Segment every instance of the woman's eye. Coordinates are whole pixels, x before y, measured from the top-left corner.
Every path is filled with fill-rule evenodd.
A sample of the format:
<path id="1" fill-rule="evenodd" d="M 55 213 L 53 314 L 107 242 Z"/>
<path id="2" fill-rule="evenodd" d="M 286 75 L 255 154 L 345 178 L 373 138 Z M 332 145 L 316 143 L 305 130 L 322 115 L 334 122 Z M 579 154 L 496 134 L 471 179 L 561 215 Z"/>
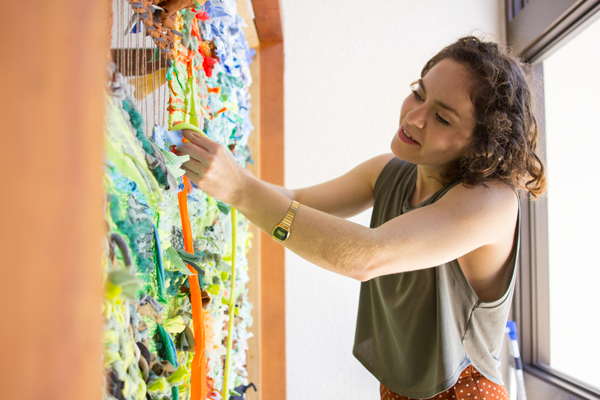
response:
<path id="1" fill-rule="evenodd" d="M 436 114 L 436 118 L 441 124 L 446 125 L 450 125 L 450 123 L 439 115 L 440 114 Z"/>
<path id="2" fill-rule="evenodd" d="M 418 91 L 413 89 L 412 92 L 416 100 L 422 101 L 424 99 L 419 95 Z"/>

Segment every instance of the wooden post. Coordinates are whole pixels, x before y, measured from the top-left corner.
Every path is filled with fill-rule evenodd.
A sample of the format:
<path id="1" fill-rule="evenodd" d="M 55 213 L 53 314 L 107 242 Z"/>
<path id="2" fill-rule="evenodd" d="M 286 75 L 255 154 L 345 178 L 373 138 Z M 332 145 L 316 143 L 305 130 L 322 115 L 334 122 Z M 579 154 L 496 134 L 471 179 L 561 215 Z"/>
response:
<path id="1" fill-rule="evenodd" d="M 260 43 L 260 151 L 261 155 L 260 178 L 265 181 L 284 186 L 284 50 L 281 11 L 279 0 L 252 0 L 256 26 Z M 260 331 L 261 353 L 261 398 L 284 400 L 286 396 L 286 363 L 285 316 L 285 248 L 274 242 L 268 234 L 261 233 L 261 326 Z"/>
<path id="2" fill-rule="evenodd" d="M 103 145 L 104 93 L 109 21 L 109 3 L 104 1 L 55 0 L 43 2 L 4 2 L 3 7 L 4 20 L 0 94 L 2 195 L 0 199 L 0 339 L 0 398 L 26 400 L 95 400 L 100 397 L 102 361 L 101 352 L 101 310 L 102 290 L 101 241 L 104 234 L 103 215 Z"/>
<path id="3" fill-rule="evenodd" d="M 262 393 L 264 399 L 286 399 L 286 394 L 285 289 L 285 248 L 272 240 L 271 236 L 262 232 L 261 253 L 261 369 Z M 261 179 L 278 185 L 284 185 L 284 122 L 283 91 L 284 65 L 283 42 L 275 43 L 261 44 L 260 53 L 261 65 Z"/>
<path id="4" fill-rule="evenodd" d="M 260 229 L 251 223 L 249 232 L 253 235 L 252 246 L 247 254 L 249 270 L 249 281 L 247 285 L 249 290 L 249 299 L 253 306 L 252 312 L 253 324 L 248 330 L 254 335 L 249 341 L 249 349 L 247 355 L 247 368 L 249 381 L 255 384 L 257 391 L 249 389 L 246 394 L 247 400 L 261 400 L 262 389 L 261 372 L 261 308 L 261 249 L 262 235 Z M 251 151 L 254 164 L 248 164 L 247 168 L 260 180 L 261 174 L 261 152 L 260 119 L 261 115 L 260 108 L 260 53 L 257 48 L 257 53 L 250 67 L 253 83 L 250 88 L 251 101 L 250 116 L 255 129 L 250 136 L 248 142 Z"/>

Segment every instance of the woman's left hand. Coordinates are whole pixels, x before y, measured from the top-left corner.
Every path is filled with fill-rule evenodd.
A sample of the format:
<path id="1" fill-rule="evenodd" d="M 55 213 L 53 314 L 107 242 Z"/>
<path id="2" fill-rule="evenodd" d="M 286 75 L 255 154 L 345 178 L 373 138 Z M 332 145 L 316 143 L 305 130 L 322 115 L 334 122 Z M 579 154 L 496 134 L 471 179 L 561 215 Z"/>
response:
<path id="1" fill-rule="evenodd" d="M 241 196 L 245 184 L 251 176 L 244 168 L 239 165 L 225 147 L 191 130 L 183 129 L 182 134 L 190 142 L 185 142 L 176 149 L 179 154 L 186 154 L 190 156 L 190 160 L 184 163 L 182 167 L 186 172 L 186 176 L 203 191 L 212 197 L 235 207 L 236 200 Z"/>

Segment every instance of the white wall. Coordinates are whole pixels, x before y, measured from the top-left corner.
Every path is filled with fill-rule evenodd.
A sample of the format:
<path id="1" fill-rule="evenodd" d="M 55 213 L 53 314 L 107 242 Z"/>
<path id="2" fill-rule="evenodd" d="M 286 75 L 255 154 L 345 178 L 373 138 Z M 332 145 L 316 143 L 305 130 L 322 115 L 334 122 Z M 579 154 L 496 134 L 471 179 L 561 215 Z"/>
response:
<path id="1" fill-rule="evenodd" d="M 417 79 L 424 63 L 445 45 L 468 33 L 490 33 L 503 38 L 503 0 L 362 0 L 282 0 L 285 46 L 285 134 L 286 186 L 292 188 L 308 186 L 339 176 L 366 159 L 389 151 L 389 144 L 396 130 L 401 102 L 409 93 L 409 84 Z M 287 400 L 374 399 L 379 397 L 378 382 L 351 356 L 360 283 L 322 270 L 287 251 L 286 260 Z M 370 211 L 352 219 L 368 226 Z"/>

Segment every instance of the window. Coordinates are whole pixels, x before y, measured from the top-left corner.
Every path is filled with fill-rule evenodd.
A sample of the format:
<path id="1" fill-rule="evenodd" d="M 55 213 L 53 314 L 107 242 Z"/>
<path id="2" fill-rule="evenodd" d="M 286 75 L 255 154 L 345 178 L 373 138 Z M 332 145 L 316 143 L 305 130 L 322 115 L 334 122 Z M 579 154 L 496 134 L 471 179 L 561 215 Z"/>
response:
<path id="1" fill-rule="evenodd" d="M 521 271 L 514 306 L 514 317 L 519 322 L 521 344 L 529 399 L 600 399 L 600 298 L 596 284 L 600 281 L 600 261 L 596 249 L 600 247 L 600 234 L 595 230 L 600 224 L 600 206 L 596 199 L 600 189 L 596 187 L 600 140 L 600 55 L 600 1 L 557 0 L 552 2 L 537 0 L 524 1 L 516 14 L 512 8 L 516 0 L 507 0 L 507 25 L 508 39 L 532 65 L 538 81 L 538 121 L 540 125 L 539 145 L 547 167 L 549 190 L 547 196 L 535 203 L 523 199 L 522 250 L 520 255 Z"/>
<path id="2" fill-rule="evenodd" d="M 600 40 L 600 20 L 597 20 L 560 49 L 543 61 L 546 155 L 549 184 L 547 202 L 548 224 L 548 242 L 550 362 L 551 367 L 600 388 L 600 298 L 597 294 L 600 281 L 600 258 L 597 250 L 600 243 L 600 203 L 595 201 L 596 194 L 600 194 L 600 187 L 596 186 L 600 143 L 600 77 L 598 73 L 600 64 L 600 52 L 597 45 Z"/>

